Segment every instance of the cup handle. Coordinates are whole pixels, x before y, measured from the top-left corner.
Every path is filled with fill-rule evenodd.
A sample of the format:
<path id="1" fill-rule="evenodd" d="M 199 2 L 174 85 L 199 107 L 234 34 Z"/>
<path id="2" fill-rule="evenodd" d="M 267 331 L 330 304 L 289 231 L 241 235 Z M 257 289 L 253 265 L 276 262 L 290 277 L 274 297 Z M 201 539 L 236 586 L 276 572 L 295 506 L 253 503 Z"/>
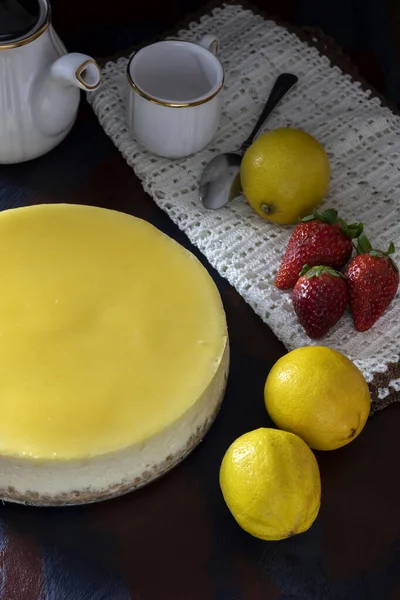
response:
<path id="1" fill-rule="evenodd" d="M 217 56 L 219 52 L 219 40 L 215 35 L 211 34 L 206 34 L 197 44 L 211 52 L 214 56 Z"/>

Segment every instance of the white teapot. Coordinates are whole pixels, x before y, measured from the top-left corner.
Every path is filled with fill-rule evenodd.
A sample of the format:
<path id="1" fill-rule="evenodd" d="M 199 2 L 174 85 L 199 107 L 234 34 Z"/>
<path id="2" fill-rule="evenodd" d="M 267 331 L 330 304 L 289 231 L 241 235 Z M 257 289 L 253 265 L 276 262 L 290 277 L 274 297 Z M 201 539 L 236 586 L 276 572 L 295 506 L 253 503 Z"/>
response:
<path id="1" fill-rule="evenodd" d="M 63 140 L 70 130 L 75 120 L 80 100 L 80 89 L 90 92 L 100 85 L 101 74 L 98 65 L 90 56 L 78 53 L 68 53 L 51 25 L 51 10 L 48 0 L 1 0 L 0 5 L 0 164 L 21 162 L 35 158 L 48 152 Z"/>

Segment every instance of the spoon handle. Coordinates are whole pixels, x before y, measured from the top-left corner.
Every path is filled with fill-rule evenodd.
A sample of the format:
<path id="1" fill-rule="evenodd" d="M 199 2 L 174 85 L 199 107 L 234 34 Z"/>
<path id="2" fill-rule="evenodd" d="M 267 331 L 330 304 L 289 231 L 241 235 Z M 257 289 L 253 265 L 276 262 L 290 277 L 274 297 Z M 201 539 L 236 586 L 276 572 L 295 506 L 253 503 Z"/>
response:
<path id="1" fill-rule="evenodd" d="M 252 143 L 259 130 L 276 107 L 278 104 L 289 91 L 297 82 L 298 78 L 296 75 L 288 73 L 284 73 L 278 76 L 268 98 L 264 108 L 256 124 L 249 137 L 242 145 L 239 152 L 244 153 Z"/>

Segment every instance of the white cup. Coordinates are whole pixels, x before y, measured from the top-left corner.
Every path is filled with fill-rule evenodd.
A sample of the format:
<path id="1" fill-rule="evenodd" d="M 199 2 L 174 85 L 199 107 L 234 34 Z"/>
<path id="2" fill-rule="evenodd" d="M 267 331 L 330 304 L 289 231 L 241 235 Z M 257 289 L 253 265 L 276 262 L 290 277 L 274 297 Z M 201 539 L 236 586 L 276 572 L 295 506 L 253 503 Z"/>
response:
<path id="1" fill-rule="evenodd" d="M 217 57 L 219 46 L 218 39 L 212 35 L 207 35 L 197 44 L 185 41 L 171 40 L 158 42 L 141 49 L 132 56 L 127 67 L 128 92 L 127 105 L 127 119 L 130 130 L 138 143 L 152 153 L 169 158 L 179 158 L 188 156 L 201 150 L 211 142 L 218 128 L 220 115 L 221 96 L 224 80 L 223 68 Z"/>

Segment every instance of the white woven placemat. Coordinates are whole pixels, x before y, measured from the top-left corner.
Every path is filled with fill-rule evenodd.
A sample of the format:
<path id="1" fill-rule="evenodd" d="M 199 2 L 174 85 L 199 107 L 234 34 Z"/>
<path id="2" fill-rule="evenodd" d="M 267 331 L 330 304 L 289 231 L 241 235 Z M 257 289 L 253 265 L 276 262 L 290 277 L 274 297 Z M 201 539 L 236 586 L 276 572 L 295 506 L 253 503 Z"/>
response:
<path id="1" fill-rule="evenodd" d="M 331 66 L 329 59 L 282 27 L 240 6 L 227 4 L 215 9 L 177 36 L 195 42 L 206 33 L 217 33 L 221 43 L 220 59 L 226 72 L 222 121 L 216 138 L 205 151 L 186 159 L 173 161 L 150 155 L 139 147 L 127 129 L 125 115 L 125 73 L 128 59 L 124 57 L 104 65 L 102 87 L 87 97 L 101 124 L 141 181 L 144 188 L 216 268 L 238 291 L 289 350 L 313 343 L 328 345 L 346 354 L 360 367 L 370 384 L 375 409 L 400 399 L 400 305 L 398 296 L 372 329 L 364 333 L 356 332 L 348 313 L 322 341 L 313 342 L 306 336 L 293 311 L 290 293 L 277 290 L 274 285 L 274 278 L 293 227 L 278 226 L 262 220 L 241 197 L 219 211 L 205 211 L 198 197 L 198 180 L 203 168 L 216 153 L 237 149 L 248 135 L 258 117 L 276 76 L 286 71 L 298 74 L 299 84 L 286 98 L 267 123 L 268 128 L 287 126 L 303 128 L 323 143 L 330 157 L 333 178 L 324 206 L 338 209 L 342 217 L 350 222 L 363 220 L 367 234 L 374 245 L 385 250 L 391 240 L 400 251 L 400 119 L 337 67 Z"/>

